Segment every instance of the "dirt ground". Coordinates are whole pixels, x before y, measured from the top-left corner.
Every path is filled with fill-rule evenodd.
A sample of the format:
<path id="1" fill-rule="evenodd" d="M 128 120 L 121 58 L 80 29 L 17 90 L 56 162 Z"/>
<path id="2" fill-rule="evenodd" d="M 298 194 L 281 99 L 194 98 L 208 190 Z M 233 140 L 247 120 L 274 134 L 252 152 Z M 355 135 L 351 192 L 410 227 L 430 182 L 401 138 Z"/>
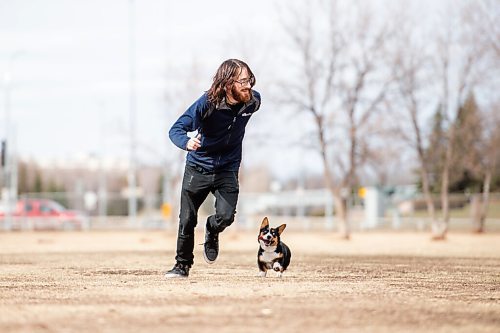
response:
<path id="1" fill-rule="evenodd" d="M 336 233 L 286 230 L 282 237 L 292 250 L 292 263 L 282 279 L 270 274 L 265 278 L 257 277 L 256 257 L 257 247 L 256 234 L 234 228 L 221 235 L 221 253 L 217 262 L 210 266 L 203 261 L 201 246 L 196 246 L 195 263 L 188 280 L 164 280 L 163 273 L 172 266 L 175 247 L 175 231 L 85 232 L 34 232 L 0 233 L 0 332 L 264 332 L 500 332 L 500 234 L 451 234 L 446 242 L 432 242 L 428 233 L 357 233 L 350 242 L 339 239 Z M 197 243 L 202 243 L 203 235 L 197 233 Z"/>

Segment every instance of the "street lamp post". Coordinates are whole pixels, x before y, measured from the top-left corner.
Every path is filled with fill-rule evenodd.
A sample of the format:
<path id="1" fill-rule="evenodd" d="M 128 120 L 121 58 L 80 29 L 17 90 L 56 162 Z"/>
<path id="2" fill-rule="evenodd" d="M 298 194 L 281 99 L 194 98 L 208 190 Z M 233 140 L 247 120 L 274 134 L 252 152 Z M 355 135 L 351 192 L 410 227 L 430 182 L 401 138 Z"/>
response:
<path id="1" fill-rule="evenodd" d="M 11 211 L 10 213 L 11 206 L 10 199 L 11 195 L 10 190 L 10 156 L 11 143 L 9 139 L 10 125 L 10 98 L 11 80 L 10 73 L 8 68 L 4 75 L 4 86 L 5 98 L 4 102 L 5 122 L 5 138 L 3 142 L 2 148 L 3 148 L 2 154 L 3 160 L 3 178 L 1 196 L 3 204 L 5 211 L 4 230 L 11 230 Z"/>
<path id="2" fill-rule="evenodd" d="M 11 211 L 13 202 L 17 199 L 17 159 L 15 158 L 14 149 L 15 146 L 14 141 L 15 134 L 12 130 L 11 111 L 11 101 L 12 79 L 11 74 L 13 62 L 24 52 L 22 50 L 18 50 L 11 55 L 8 61 L 6 70 L 3 78 L 5 97 L 4 103 L 5 120 L 5 132 L 3 157 L 4 161 L 3 172 L 3 180 L 1 194 L 2 199 L 5 209 L 5 222 L 4 227 L 6 230 L 10 230 L 12 225 L 12 218 Z"/>

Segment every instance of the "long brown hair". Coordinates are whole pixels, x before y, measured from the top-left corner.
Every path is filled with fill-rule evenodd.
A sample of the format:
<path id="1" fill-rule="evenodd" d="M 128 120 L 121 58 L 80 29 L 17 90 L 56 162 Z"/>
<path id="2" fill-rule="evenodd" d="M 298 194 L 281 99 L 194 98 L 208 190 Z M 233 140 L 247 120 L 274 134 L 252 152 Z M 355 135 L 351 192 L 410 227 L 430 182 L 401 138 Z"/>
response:
<path id="1" fill-rule="evenodd" d="M 243 67 L 247 69 L 249 76 L 251 79 L 250 84 L 252 88 L 255 84 L 255 78 L 251 70 L 248 65 L 244 62 L 240 60 L 236 59 L 228 59 L 221 64 L 216 73 L 213 79 L 213 82 L 210 88 L 207 92 L 208 96 L 208 99 L 211 104 L 216 105 L 222 101 L 226 94 L 225 88 L 231 86 L 241 73 Z"/>

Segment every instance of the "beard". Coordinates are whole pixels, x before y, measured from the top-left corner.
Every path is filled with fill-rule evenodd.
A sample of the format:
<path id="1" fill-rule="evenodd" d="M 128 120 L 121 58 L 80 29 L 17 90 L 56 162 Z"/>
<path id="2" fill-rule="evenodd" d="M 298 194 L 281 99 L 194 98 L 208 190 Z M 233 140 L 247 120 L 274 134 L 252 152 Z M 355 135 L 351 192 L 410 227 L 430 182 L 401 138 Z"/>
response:
<path id="1" fill-rule="evenodd" d="M 233 85 L 232 89 L 231 87 L 231 92 L 232 96 L 237 102 L 241 102 L 246 103 L 250 100 L 252 96 L 250 88 L 247 88 L 239 90 L 236 86 L 237 85 Z"/>

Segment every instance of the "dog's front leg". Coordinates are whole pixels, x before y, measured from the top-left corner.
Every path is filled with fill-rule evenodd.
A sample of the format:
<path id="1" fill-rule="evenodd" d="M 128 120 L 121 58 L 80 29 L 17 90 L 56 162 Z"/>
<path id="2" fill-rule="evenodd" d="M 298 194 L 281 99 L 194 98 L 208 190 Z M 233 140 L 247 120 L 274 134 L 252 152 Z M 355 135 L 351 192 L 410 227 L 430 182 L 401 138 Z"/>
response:
<path id="1" fill-rule="evenodd" d="M 277 272 L 277 277 L 280 277 L 281 279 L 282 275 L 283 269 L 281 265 L 277 260 L 276 262 L 274 262 L 273 266 L 273 270 Z"/>

